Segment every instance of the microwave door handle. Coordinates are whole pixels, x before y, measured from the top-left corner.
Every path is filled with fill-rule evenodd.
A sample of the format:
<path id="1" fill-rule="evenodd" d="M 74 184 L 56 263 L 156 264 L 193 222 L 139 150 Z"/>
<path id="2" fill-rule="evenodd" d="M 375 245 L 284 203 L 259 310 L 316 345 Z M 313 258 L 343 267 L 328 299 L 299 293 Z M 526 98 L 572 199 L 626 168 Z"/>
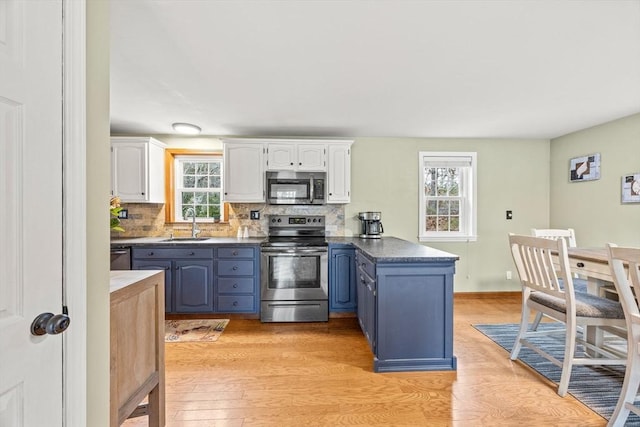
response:
<path id="1" fill-rule="evenodd" d="M 312 176 L 309 180 L 310 184 L 310 203 L 313 203 L 314 199 L 314 180 Z"/>

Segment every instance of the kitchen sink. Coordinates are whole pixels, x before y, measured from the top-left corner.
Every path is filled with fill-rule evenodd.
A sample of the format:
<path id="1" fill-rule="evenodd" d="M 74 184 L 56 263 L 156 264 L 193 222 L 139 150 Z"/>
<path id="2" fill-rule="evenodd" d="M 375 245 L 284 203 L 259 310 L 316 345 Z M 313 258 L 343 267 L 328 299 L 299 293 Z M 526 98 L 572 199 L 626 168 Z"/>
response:
<path id="1" fill-rule="evenodd" d="M 209 237 L 174 237 L 160 241 L 163 242 L 178 242 L 201 241 L 208 240 L 211 238 Z"/>

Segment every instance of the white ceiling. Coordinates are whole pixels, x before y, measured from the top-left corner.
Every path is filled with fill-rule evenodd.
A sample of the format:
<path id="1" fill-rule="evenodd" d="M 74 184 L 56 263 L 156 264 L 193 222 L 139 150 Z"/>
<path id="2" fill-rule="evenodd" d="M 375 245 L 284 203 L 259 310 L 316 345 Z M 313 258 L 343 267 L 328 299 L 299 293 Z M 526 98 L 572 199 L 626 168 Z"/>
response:
<path id="1" fill-rule="evenodd" d="M 204 135 L 234 135 L 249 136 L 553 138 L 640 111 L 640 0 L 433 1 L 401 0 L 268 1 L 111 0 L 111 133 L 150 134 L 172 134 L 172 122 L 189 122 L 201 126 Z"/>

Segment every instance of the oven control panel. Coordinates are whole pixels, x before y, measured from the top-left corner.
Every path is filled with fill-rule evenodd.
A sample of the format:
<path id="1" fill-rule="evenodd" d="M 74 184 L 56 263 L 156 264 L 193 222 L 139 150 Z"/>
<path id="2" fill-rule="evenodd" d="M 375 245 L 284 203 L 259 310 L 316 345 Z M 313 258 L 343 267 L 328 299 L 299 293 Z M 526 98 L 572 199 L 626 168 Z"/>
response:
<path id="1" fill-rule="evenodd" d="M 320 215 L 294 216 L 292 215 L 271 215 L 269 219 L 269 228 L 290 227 L 313 227 L 324 226 L 324 216 Z"/>

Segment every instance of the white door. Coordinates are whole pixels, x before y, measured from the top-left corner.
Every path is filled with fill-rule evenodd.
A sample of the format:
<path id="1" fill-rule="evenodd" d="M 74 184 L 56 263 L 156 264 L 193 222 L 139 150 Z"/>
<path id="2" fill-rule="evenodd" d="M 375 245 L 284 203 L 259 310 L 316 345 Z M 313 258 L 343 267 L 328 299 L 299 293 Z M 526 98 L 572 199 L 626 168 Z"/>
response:
<path id="1" fill-rule="evenodd" d="M 62 425 L 62 365 L 62 335 L 31 335 L 30 324 L 38 314 L 48 312 L 59 314 L 62 310 L 62 27 L 62 1 L 0 0 L 0 224 L 2 231 L 0 248 L 0 427 L 43 426 L 54 427 Z"/>

